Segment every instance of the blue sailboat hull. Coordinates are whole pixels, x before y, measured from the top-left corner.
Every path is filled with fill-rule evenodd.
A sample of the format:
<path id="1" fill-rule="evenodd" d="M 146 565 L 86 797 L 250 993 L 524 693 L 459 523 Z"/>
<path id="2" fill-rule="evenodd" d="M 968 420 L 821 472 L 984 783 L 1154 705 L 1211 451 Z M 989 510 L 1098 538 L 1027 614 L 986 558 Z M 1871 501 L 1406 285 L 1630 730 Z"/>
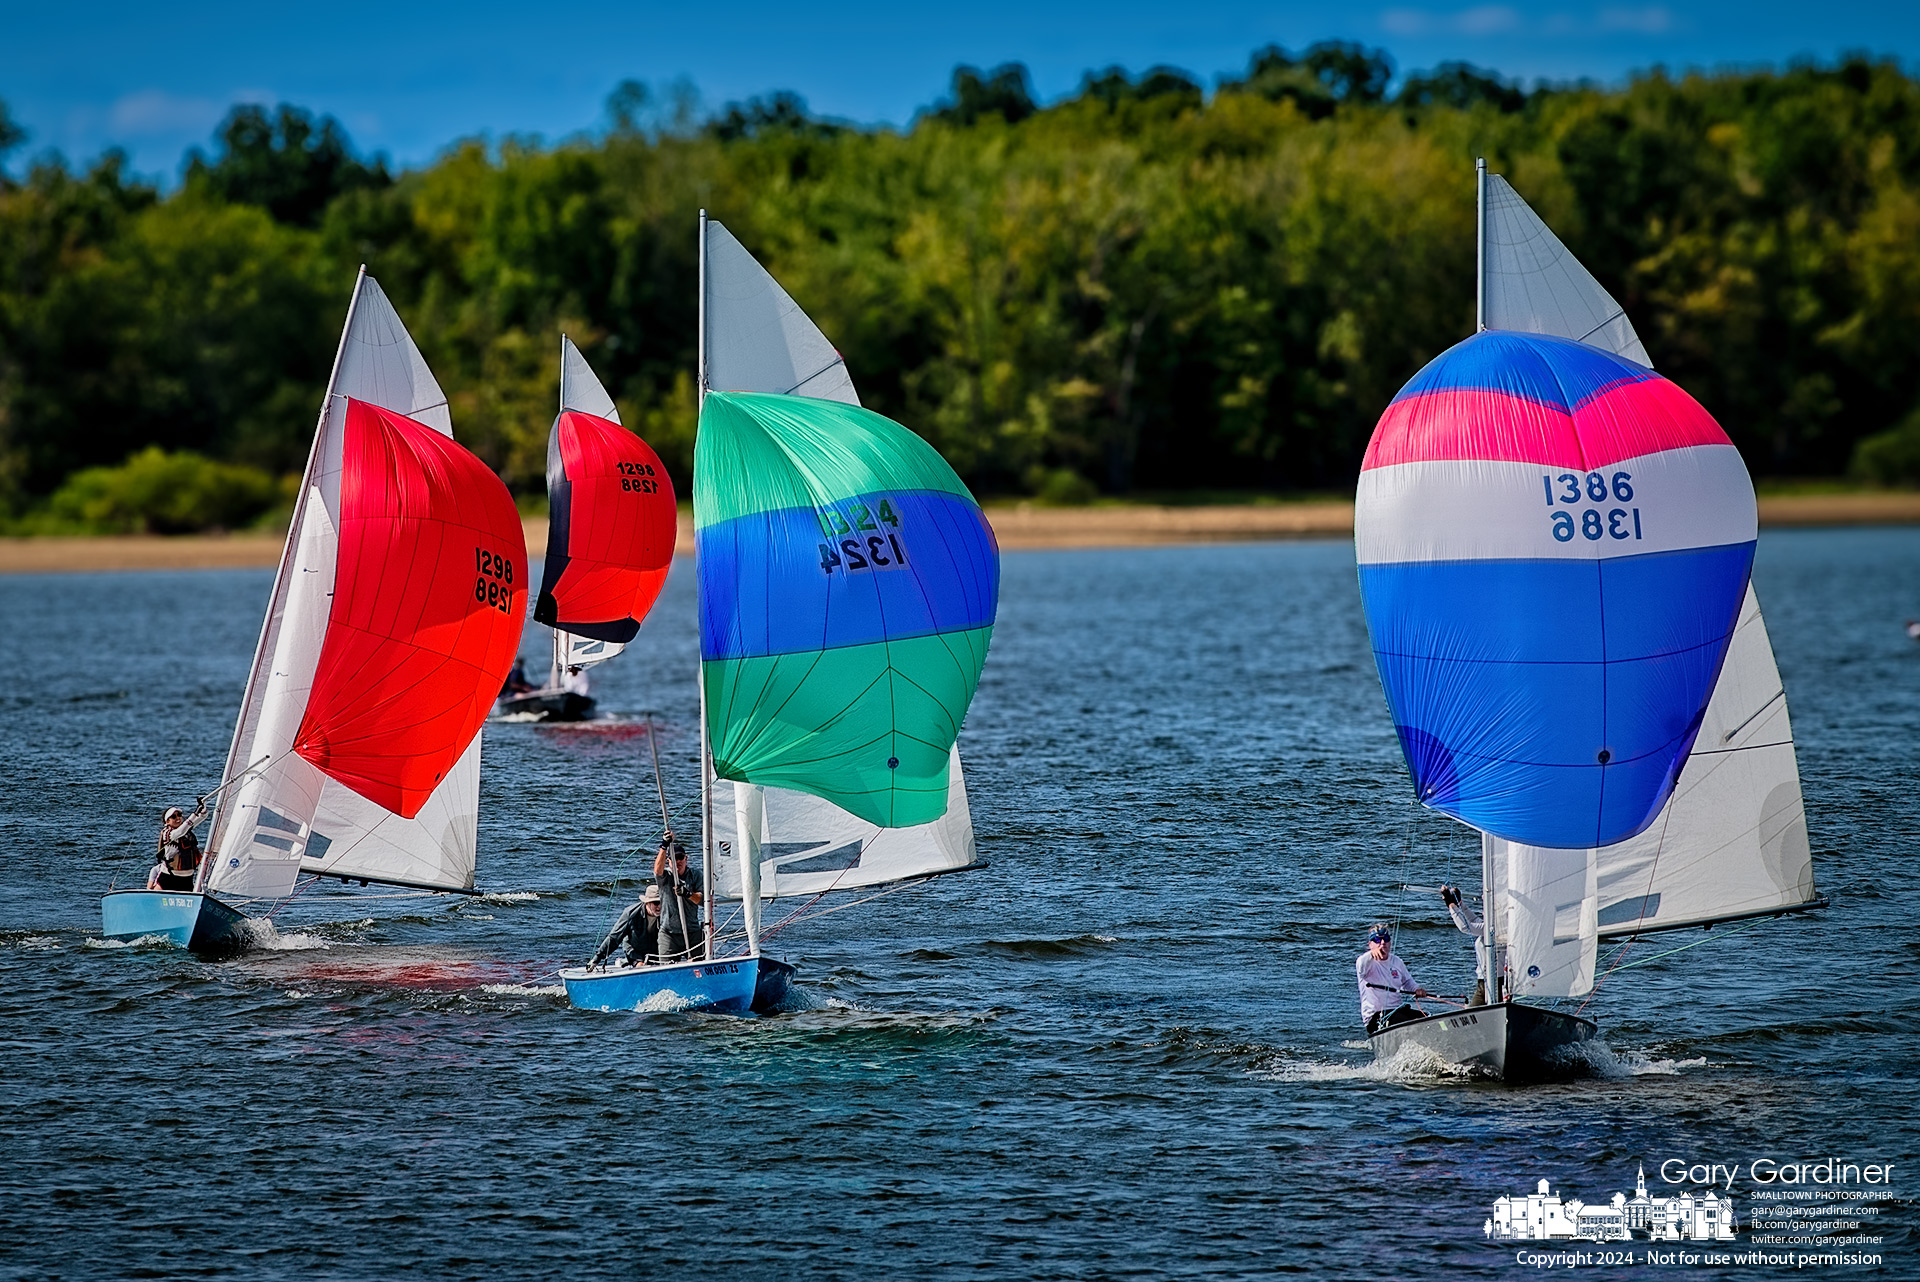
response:
<path id="1" fill-rule="evenodd" d="M 754 1008 L 763 964 L 774 974 L 785 964 L 745 956 L 650 967 L 590 969 L 581 967 L 564 968 L 559 972 L 571 1003 L 575 1008 L 604 1011 L 669 1011 L 692 1010 L 742 1014 Z M 783 997 L 785 981 L 777 981 Z"/>
<path id="2" fill-rule="evenodd" d="M 139 889 L 108 892 L 101 901 L 103 935 L 107 938 L 128 940 L 158 936 L 202 955 L 217 956 L 240 951 L 245 947 L 247 916 L 207 894 Z"/>

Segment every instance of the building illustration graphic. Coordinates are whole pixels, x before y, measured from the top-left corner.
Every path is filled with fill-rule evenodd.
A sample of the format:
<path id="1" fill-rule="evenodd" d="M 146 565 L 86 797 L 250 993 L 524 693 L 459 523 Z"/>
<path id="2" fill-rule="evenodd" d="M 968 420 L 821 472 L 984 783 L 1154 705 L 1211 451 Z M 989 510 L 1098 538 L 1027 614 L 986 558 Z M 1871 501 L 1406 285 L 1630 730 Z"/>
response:
<path id="1" fill-rule="evenodd" d="M 1628 1240 L 1638 1236 L 1653 1241 L 1732 1241 L 1737 1226 L 1733 1199 L 1710 1189 L 1703 1194 L 1690 1191 L 1671 1197 L 1652 1197 L 1647 1190 L 1642 1166 L 1633 1197 L 1616 1192 L 1608 1202 L 1589 1204 L 1577 1199 L 1565 1200 L 1541 1178 L 1534 1193 L 1497 1199 L 1483 1229 L 1489 1239 L 1501 1241 L 1528 1241 L 1558 1239 L 1582 1239 L 1600 1242 Z"/>

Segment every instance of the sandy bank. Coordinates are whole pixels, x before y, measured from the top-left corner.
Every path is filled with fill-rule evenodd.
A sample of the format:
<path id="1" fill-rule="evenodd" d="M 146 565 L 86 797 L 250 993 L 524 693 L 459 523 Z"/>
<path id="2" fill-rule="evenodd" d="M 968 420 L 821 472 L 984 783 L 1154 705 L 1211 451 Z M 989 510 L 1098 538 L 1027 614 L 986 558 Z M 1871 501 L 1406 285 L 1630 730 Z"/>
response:
<path id="1" fill-rule="evenodd" d="M 991 505 L 987 512 L 1003 550 L 1111 547 L 1303 537 L 1349 537 L 1354 509 L 1346 502 L 1311 503 L 1196 507 L 1110 506 L 1050 509 L 1027 504 Z M 276 564 L 283 544 L 278 536 L 237 535 L 200 537 L 0 538 L 0 573 L 37 573 L 270 566 Z M 1883 524 L 1920 524 L 1920 493 L 1765 496 L 1759 503 L 1761 524 L 1769 528 Z M 529 556 L 536 561 L 544 554 L 548 524 L 543 517 L 525 522 Z M 683 515 L 679 538 L 682 549 L 692 547 L 691 521 Z"/>

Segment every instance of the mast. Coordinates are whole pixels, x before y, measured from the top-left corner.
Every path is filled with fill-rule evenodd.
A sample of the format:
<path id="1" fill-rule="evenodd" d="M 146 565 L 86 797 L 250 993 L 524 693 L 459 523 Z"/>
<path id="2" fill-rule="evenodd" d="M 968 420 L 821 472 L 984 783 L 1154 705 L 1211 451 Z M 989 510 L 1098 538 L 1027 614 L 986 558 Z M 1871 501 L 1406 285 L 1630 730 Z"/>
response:
<path id="1" fill-rule="evenodd" d="M 713 959 L 715 948 L 715 905 L 714 893 L 712 777 L 705 687 L 703 666 L 697 660 L 696 677 L 700 700 L 700 763 L 699 775 L 702 821 L 702 876 L 704 905 L 706 909 L 705 951 L 707 960 Z M 703 207 L 698 214 L 697 356 L 696 361 L 697 395 L 697 418 L 708 390 L 707 353 L 707 213 Z M 698 615 L 698 577 L 696 573 L 696 619 Z"/>
<path id="2" fill-rule="evenodd" d="M 1486 207 L 1486 161 L 1483 157 L 1476 160 L 1476 332 L 1486 330 L 1485 315 L 1486 274 L 1485 269 Z"/>

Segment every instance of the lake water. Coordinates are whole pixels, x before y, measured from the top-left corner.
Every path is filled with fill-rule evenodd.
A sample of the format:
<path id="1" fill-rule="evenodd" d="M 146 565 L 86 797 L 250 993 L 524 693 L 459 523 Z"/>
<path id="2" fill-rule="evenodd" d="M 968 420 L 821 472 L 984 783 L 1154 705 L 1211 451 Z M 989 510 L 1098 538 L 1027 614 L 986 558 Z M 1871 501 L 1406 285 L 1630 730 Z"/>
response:
<path id="1" fill-rule="evenodd" d="M 1477 845 L 1413 804 L 1366 643 L 1348 542 L 1009 554 L 994 649 L 962 739 L 983 870 L 891 894 L 781 931 L 771 950 L 800 964 L 804 1009 L 759 1019 L 571 1011 L 551 972 L 588 954 L 622 903 L 659 822 L 638 716 L 656 714 L 675 808 L 692 813 L 697 727 L 692 577 L 684 560 L 630 654 L 600 671 L 595 694 L 625 721 L 579 728 L 495 725 L 486 734 L 479 899 L 313 890 L 281 910 L 279 948 L 212 965 L 175 950 L 101 942 L 97 894 L 143 878 L 157 813 L 217 782 L 271 575 L 231 571 L 0 578 L 0 850 L 0 1042 L 9 1091 L 0 1174 L 0 1275 L 21 1277 L 972 1278 L 1507 1276 L 1531 1272 L 1481 1230 L 1493 1199 L 1548 1179 L 1565 1194 L 1599 1202 L 1670 1160 L 1719 1164 L 1826 1157 L 1897 1164 L 1876 1267 L 1825 1271 L 1919 1277 L 1910 1194 L 1920 1186 L 1920 946 L 1915 933 L 1920 653 L 1900 625 L 1920 610 L 1920 529 L 1767 533 L 1755 573 L 1790 699 L 1825 912 L 1719 936 L 1660 937 L 1659 948 L 1709 942 L 1610 978 L 1590 1006 L 1608 1045 L 1587 1080 L 1522 1088 L 1373 1070 L 1359 1038 L 1351 967 L 1369 919 L 1405 915 L 1399 949 L 1430 989 L 1464 992 L 1472 960 L 1435 900 L 1400 884 L 1477 878 Z M 1701 1267 L 1641 1265 L 1607 1274 L 1694 1277 Z"/>

